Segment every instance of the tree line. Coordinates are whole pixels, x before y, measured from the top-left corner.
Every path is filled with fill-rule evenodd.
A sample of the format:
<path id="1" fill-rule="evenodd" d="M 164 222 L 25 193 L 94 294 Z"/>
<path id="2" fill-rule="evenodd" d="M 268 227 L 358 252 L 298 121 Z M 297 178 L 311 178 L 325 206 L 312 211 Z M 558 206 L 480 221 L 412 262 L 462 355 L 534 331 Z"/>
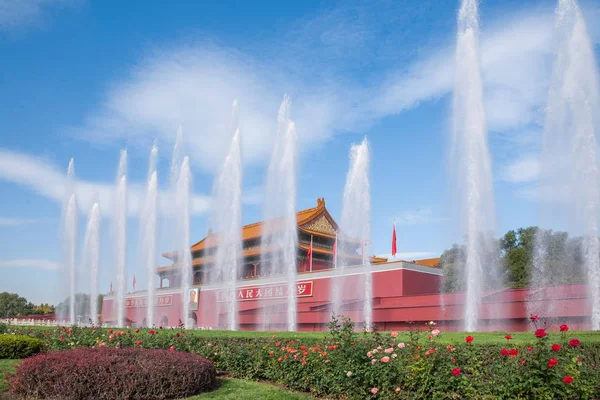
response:
<path id="1" fill-rule="evenodd" d="M 533 226 L 509 231 L 499 239 L 494 238 L 491 234 L 486 234 L 483 239 L 486 243 L 486 248 L 491 249 L 484 257 L 482 261 L 484 277 L 486 288 L 505 287 L 519 288 L 533 285 L 531 279 L 534 266 L 534 258 L 536 254 L 541 255 L 544 261 L 547 283 L 552 284 L 580 283 L 585 281 L 585 274 L 582 267 L 583 263 L 581 247 L 582 243 L 582 237 L 571 237 L 565 232 L 547 230 Z M 441 292 L 461 291 L 466 289 L 465 274 L 466 245 L 453 244 L 451 248 L 444 251 L 441 257 L 440 264 L 444 274 L 444 282 L 441 288 Z"/>
<path id="2" fill-rule="evenodd" d="M 54 306 L 46 303 L 36 305 L 29 301 L 24 297 L 22 297 L 15 293 L 2 292 L 4 293 L 0 293 L 0 318 L 8 318 L 27 315 L 36 315 L 53 314 L 55 310 Z"/>

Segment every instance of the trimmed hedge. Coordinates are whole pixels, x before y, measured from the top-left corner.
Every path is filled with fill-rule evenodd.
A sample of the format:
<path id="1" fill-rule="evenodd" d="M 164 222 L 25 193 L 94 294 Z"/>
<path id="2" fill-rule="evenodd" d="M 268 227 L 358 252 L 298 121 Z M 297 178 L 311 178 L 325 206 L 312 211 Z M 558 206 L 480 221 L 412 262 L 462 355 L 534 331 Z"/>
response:
<path id="1" fill-rule="evenodd" d="M 87 399 L 91 400 L 116 399 L 166 399 L 183 398 L 198 394 L 216 387 L 216 370 L 213 363 L 195 354 L 165 350 L 149 350 L 138 348 L 84 348 L 73 350 L 39 355 L 26 359 L 17 368 L 14 374 L 8 374 L 10 391 L 19 397 L 26 398 Z"/>
<path id="2" fill-rule="evenodd" d="M 41 352 L 43 348 L 43 342 L 38 339 L 26 336 L 21 336 L 4 334 L 0 334 L 0 359 L 20 359 L 28 357 Z"/>

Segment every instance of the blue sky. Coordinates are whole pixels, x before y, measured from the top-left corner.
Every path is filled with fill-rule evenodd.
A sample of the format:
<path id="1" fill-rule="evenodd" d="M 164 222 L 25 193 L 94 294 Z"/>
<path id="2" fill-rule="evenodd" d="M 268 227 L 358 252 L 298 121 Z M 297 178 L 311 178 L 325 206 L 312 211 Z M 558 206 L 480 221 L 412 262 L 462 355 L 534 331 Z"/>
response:
<path id="1" fill-rule="evenodd" d="M 298 188 L 298 208 L 313 207 L 318 197 L 324 197 L 334 218 L 339 218 L 350 145 L 367 135 L 371 143 L 372 220 L 373 252 L 383 255 L 389 253 L 393 218 L 397 219 L 399 257 L 410 259 L 436 256 L 462 237 L 453 220 L 447 171 L 457 1 L 304 1 L 300 2 L 252 1 L 195 2 L 48 0 L 0 0 L 0 243 L 0 291 L 18 292 L 34 302 L 60 301 L 60 245 L 58 238 L 62 189 L 69 159 L 74 156 L 79 189 L 81 232 L 93 198 L 100 198 L 103 217 L 103 241 L 101 291 L 107 291 L 112 275 L 109 245 L 110 192 L 114 181 L 120 149 L 128 149 L 131 188 L 128 267 L 131 276 L 136 269 L 137 205 L 146 171 L 150 147 L 155 139 L 159 147 L 159 183 L 166 188 L 169 160 L 178 124 L 183 126 L 187 154 L 191 157 L 195 191 L 192 238 L 195 242 L 205 236 L 212 179 L 227 151 L 226 132 L 232 100 L 239 99 L 244 161 L 244 223 L 261 220 L 266 163 L 269 159 L 279 103 L 286 92 L 292 97 L 292 118 L 297 124 L 301 158 Z M 482 27 L 481 40 L 486 112 L 493 163 L 498 235 L 508 230 L 537 223 L 538 142 L 552 61 L 554 1 L 519 2 L 486 0 L 480 3 Z M 581 3 L 597 50 L 600 38 L 600 6 L 592 2 Z M 137 271 L 138 288 L 146 285 L 142 272 Z"/>

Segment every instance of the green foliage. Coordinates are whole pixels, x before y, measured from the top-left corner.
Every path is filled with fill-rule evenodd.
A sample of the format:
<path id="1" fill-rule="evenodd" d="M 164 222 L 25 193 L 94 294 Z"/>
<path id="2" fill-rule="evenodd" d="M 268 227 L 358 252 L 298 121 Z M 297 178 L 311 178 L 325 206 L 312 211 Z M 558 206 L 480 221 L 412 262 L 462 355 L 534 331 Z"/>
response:
<path id="1" fill-rule="evenodd" d="M 567 233 L 541 229 L 537 227 L 528 227 L 509 231 L 501 238 L 497 240 L 487 237 L 488 247 L 494 250 L 485 264 L 486 270 L 490 276 L 500 278 L 496 283 L 506 287 L 522 288 L 529 285 L 533 262 L 536 243 L 543 244 L 544 253 L 542 253 L 547 272 L 548 284 L 560 284 L 581 282 L 584 278 L 581 266 L 581 238 L 569 238 Z M 464 245 L 454 244 L 451 249 L 445 250 L 441 257 L 440 264 L 444 273 L 444 281 L 441 292 L 461 291 L 465 289 L 463 273 L 466 256 L 466 249 Z"/>
<path id="2" fill-rule="evenodd" d="M 218 370 L 226 371 L 238 378 L 273 381 L 293 390 L 329 398 L 366 399 L 376 398 L 395 399 L 501 399 L 524 398 L 547 399 L 585 399 L 600 398 L 600 340 L 594 332 L 576 332 L 550 333 L 538 339 L 532 332 L 515 333 L 510 340 L 504 339 L 506 332 L 473 333 L 474 341 L 468 345 L 465 340 L 466 333 L 438 332 L 435 325 L 416 327 L 409 332 L 375 333 L 355 332 L 351 320 L 333 317 L 328 335 L 279 333 L 186 331 L 182 330 L 116 330 L 85 328 L 33 329 L 22 333 L 41 338 L 50 350 L 64 350 L 79 347 L 139 347 L 196 353 L 213 361 Z M 576 336 L 581 342 L 581 346 L 571 347 L 569 343 Z M 554 357 L 559 363 L 549 368 L 548 361 Z M 561 345 L 559 351 L 551 350 L 554 343 Z M 572 377 L 573 383 L 563 382 L 566 376 Z"/>
<path id="3" fill-rule="evenodd" d="M 26 336 L 22 336 L 3 334 L 0 337 L 0 359 L 18 359 L 25 358 L 38 353 L 42 351 L 43 347 L 42 341 L 38 339 Z"/>

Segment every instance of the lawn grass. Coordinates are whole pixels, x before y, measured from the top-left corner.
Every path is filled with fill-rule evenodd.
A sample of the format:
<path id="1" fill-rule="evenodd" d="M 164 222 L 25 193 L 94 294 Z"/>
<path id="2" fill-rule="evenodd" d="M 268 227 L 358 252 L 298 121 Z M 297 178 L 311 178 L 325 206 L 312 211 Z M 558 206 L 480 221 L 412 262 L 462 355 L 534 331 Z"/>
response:
<path id="1" fill-rule="evenodd" d="M 0 359 L 0 392 L 4 392 L 8 390 L 7 384 L 4 376 L 5 372 L 13 372 L 16 365 L 20 363 L 22 360 L 4 359 Z"/>
<path id="2" fill-rule="evenodd" d="M 207 400 L 211 399 L 228 400 L 296 400 L 315 399 L 312 397 L 296 393 L 282 389 L 267 383 L 262 383 L 228 378 L 220 380 L 221 385 L 217 390 L 188 398 L 188 400 Z"/>
<path id="3" fill-rule="evenodd" d="M 528 332 L 515 332 L 505 331 L 483 332 L 445 332 L 443 327 L 439 327 L 441 332 L 437 340 L 438 343 L 445 344 L 451 344 L 464 343 L 467 336 L 474 336 L 474 344 L 502 344 L 507 342 L 505 336 L 509 333 L 512 337 L 511 343 L 516 344 L 524 344 L 535 343 L 537 340 L 533 333 L 533 329 Z M 191 330 L 186 333 L 205 338 L 259 338 L 294 339 L 322 339 L 330 337 L 329 332 L 265 332 L 243 331 Z M 600 333 L 592 331 L 568 331 L 565 336 L 570 339 L 576 337 L 586 343 L 596 343 L 600 344 Z M 398 331 L 397 340 L 408 342 L 410 333 L 407 331 Z M 561 333 L 549 329 L 548 334 L 557 340 L 560 338 Z M 427 335 L 428 331 L 423 326 L 421 335 Z M 384 337 L 389 336 L 391 332 L 379 332 Z M 358 333 L 359 337 L 364 334 Z"/>

